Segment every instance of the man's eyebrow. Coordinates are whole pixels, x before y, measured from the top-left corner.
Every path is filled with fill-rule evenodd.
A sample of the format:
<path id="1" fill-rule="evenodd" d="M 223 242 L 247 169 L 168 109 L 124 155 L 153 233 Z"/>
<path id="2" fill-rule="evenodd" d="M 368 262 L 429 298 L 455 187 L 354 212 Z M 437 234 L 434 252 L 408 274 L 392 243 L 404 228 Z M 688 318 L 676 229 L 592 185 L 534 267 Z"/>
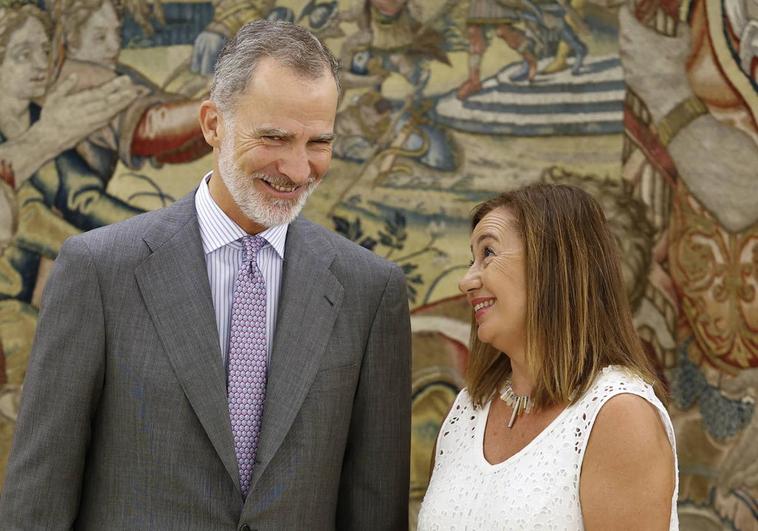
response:
<path id="1" fill-rule="evenodd" d="M 333 133 L 323 133 L 325 134 L 320 134 L 310 138 L 310 141 L 321 142 L 332 142 L 335 138 L 336 135 Z"/>
<path id="2" fill-rule="evenodd" d="M 254 135 L 257 137 L 276 137 L 289 138 L 293 136 L 293 134 L 285 130 L 278 128 L 258 128 L 254 130 Z"/>

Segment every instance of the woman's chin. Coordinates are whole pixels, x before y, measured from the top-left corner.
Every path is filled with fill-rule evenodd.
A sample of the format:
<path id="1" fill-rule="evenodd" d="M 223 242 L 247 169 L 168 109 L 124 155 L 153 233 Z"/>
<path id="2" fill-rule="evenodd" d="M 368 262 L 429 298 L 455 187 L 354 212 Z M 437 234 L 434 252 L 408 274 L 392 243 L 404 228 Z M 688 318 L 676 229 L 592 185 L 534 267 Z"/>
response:
<path id="1" fill-rule="evenodd" d="M 491 334 L 487 334 L 486 327 L 483 331 L 483 327 L 480 325 L 477 330 L 477 336 L 479 340 L 483 343 L 490 345 L 491 345 L 491 341 L 492 339 Z"/>

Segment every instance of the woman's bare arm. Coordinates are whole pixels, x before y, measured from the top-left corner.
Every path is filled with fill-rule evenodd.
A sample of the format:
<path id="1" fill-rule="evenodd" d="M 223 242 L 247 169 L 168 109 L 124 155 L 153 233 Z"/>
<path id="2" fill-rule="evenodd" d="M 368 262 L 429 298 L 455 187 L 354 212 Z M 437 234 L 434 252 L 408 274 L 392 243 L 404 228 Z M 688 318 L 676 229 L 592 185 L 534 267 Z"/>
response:
<path id="1" fill-rule="evenodd" d="M 630 394 L 620 394 L 609 399 L 599 412 L 590 436 L 583 463 L 580 480 L 580 499 L 586 531 L 640 530 L 651 531 L 669 529 L 670 514 L 675 481 L 674 472 L 674 456 L 660 416 L 654 406 L 641 397 Z"/>

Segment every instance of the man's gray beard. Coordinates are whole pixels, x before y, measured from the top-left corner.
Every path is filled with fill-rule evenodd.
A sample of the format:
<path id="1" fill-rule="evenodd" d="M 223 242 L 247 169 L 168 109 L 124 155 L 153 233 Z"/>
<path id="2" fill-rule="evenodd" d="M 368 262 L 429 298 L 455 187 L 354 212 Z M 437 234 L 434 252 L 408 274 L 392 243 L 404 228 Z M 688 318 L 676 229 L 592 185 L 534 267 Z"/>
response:
<path id="1" fill-rule="evenodd" d="M 300 193 L 299 197 L 294 201 L 279 199 L 272 199 L 255 187 L 255 180 L 264 177 L 270 177 L 262 173 L 247 175 L 239 168 L 233 158 L 233 130 L 230 134 L 226 135 L 220 146 L 219 159 L 219 170 L 221 178 L 235 202 L 249 220 L 266 228 L 291 223 L 300 213 L 308 198 L 317 187 L 318 181 L 312 180 L 304 185 L 306 189 Z M 275 183 L 281 181 L 276 179 L 268 179 Z"/>

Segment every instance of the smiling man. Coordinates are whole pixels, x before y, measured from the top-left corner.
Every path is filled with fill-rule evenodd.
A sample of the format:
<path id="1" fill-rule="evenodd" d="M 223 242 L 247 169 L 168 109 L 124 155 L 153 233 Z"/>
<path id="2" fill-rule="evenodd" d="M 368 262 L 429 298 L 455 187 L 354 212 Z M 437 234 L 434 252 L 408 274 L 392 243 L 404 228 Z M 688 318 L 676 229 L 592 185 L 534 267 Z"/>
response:
<path id="1" fill-rule="evenodd" d="M 210 99 L 201 105 L 200 120 L 205 139 L 213 149 L 214 167 L 193 192 L 172 206 L 69 239 L 61 251 L 45 294 L 0 508 L 3 529 L 185 530 L 404 529 L 407 525 L 410 423 L 410 334 L 405 283 L 401 270 L 353 243 L 299 217 L 300 209 L 328 170 L 339 91 L 338 70 L 334 57 L 314 36 L 296 25 L 258 21 L 244 26 L 219 55 Z"/>

